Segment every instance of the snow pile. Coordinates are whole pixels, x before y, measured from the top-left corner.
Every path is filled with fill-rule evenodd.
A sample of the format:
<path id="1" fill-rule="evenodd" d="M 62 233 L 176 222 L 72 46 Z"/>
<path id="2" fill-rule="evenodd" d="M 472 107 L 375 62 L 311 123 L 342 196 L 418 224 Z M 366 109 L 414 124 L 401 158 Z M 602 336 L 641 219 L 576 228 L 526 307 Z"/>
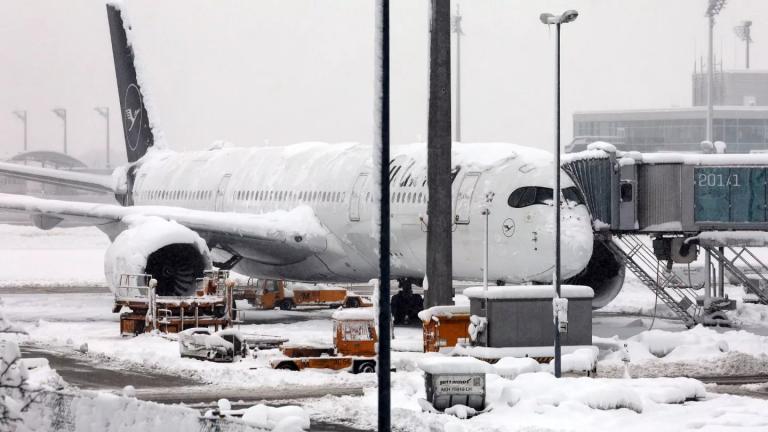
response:
<path id="1" fill-rule="evenodd" d="M 13 323 L 6 318 L 2 309 L 4 305 L 2 298 L 0 298 L 0 333 L 17 333 L 26 334 L 26 331 L 21 327 Z"/>
<path id="2" fill-rule="evenodd" d="M 470 357 L 454 357 L 430 356 L 419 361 L 418 365 L 420 369 L 430 374 L 481 374 L 494 371 L 492 366 L 486 362 Z"/>
<path id="3" fill-rule="evenodd" d="M 332 314 L 332 319 L 342 321 L 374 321 L 374 312 L 373 308 L 355 308 L 349 309 L 339 308 Z"/>
<path id="4" fill-rule="evenodd" d="M 435 306 L 423 310 L 418 313 L 418 316 L 422 322 L 428 322 L 434 319 L 438 322 L 441 317 L 451 318 L 455 315 L 469 315 L 469 305 L 465 305 L 463 306 Z"/>
<path id="5" fill-rule="evenodd" d="M 630 365 L 633 376 L 701 376 L 745 374 L 743 375 L 762 374 L 768 369 L 768 336 L 761 336 L 742 330 L 733 330 L 722 332 L 700 326 L 689 330 L 672 332 L 661 330 L 645 331 L 624 341 L 617 337 L 609 338 L 601 338 L 593 337 L 593 342 L 607 346 L 611 344 L 618 346 L 625 342 L 628 348 L 631 361 Z M 608 353 L 599 363 L 598 369 L 601 376 L 618 376 L 623 373 L 622 354 L 619 350 Z"/>
<path id="6" fill-rule="evenodd" d="M 579 348 L 570 353 L 564 354 L 561 357 L 561 373 L 574 372 L 587 372 L 594 371 L 596 368 L 599 350 L 595 347 L 590 347 L 588 348 Z M 547 370 L 554 371 L 554 359 L 546 366 L 548 366 Z"/>
<path id="7" fill-rule="evenodd" d="M 535 360 L 531 358 L 526 358 L 506 357 L 501 359 L 493 365 L 493 368 L 496 373 L 502 377 L 510 380 L 514 379 L 519 375 L 525 373 L 538 372 L 540 369 L 540 364 Z"/>
<path id="8" fill-rule="evenodd" d="M 739 397 L 706 395 L 703 383 L 686 378 L 637 380 L 578 378 L 556 378 L 548 373 L 524 373 L 511 380 L 492 374 L 487 375 L 486 407 L 484 412 L 460 422 L 455 419 L 467 413 L 462 406 L 443 413 L 425 412 L 417 400 L 425 398 L 424 380 L 420 373 L 408 372 L 394 373 L 392 392 L 393 422 L 399 430 L 416 432 L 425 430 L 478 432 L 483 431 L 554 430 L 589 431 L 618 428 L 631 431 L 664 430 L 682 430 L 690 427 L 691 418 L 695 418 L 704 424 L 725 425 L 766 425 L 765 414 L 768 403 Z M 327 397 L 312 403 L 312 415 L 328 419 L 344 419 L 357 428 L 372 429 L 376 423 L 376 390 L 370 388 L 363 397 Z"/>
<path id="9" fill-rule="evenodd" d="M 298 432 L 310 429 L 310 419 L 309 415 L 305 410 L 298 406 L 292 406 L 272 407 L 260 404 L 246 409 L 242 411 L 242 420 L 251 425 L 261 428 L 265 428 L 274 432 Z"/>
<path id="10" fill-rule="evenodd" d="M 146 431 L 183 432 L 202 430 L 209 430 L 213 425 L 211 420 L 203 419 L 197 410 L 179 405 L 168 405 L 138 400 L 133 398 L 104 393 L 87 392 L 67 393 L 45 392 L 24 414 L 17 432 L 26 432 L 48 430 L 68 430 L 80 432 L 103 432 Z M 255 431 L 259 429 L 250 428 L 241 422 L 227 419 L 216 419 L 215 424 L 216 430 L 227 431 Z"/>

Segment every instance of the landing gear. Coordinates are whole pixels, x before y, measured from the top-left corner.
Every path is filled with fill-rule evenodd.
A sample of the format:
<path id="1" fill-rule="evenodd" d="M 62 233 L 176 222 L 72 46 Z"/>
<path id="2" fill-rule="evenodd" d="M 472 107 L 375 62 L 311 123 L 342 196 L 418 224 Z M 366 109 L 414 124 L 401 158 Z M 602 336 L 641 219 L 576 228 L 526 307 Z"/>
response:
<path id="1" fill-rule="evenodd" d="M 398 325 L 419 323 L 418 313 L 423 309 L 423 296 L 413 293 L 412 288 L 413 280 L 406 278 L 397 279 L 400 291 L 391 298 L 391 309 L 394 320 L 394 324 Z"/>

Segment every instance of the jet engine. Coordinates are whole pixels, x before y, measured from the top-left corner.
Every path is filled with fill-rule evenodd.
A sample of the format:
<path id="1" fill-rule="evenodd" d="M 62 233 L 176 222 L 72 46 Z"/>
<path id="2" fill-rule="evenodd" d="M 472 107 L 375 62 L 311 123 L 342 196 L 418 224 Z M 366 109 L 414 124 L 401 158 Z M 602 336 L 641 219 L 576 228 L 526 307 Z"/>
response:
<path id="1" fill-rule="evenodd" d="M 594 240 L 592 256 L 586 268 L 579 274 L 564 282 L 573 285 L 583 285 L 590 286 L 593 290 L 595 295 L 592 302 L 593 309 L 598 309 L 603 307 L 616 297 L 622 288 L 625 276 L 625 268 L 619 259 L 601 240 Z"/>
<path id="2" fill-rule="evenodd" d="M 119 234 L 108 249 L 105 256 L 105 274 L 108 282 L 113 289 L 119 286 L 120 276 L 124 274 L 148 274 L 157 280 L 156 293 L 162 296 L 193 296 L 197 288 L 196 280 L 203 277 L 204 272 L 212 267 L 210 252 L 204 240 L 195 232 L 175 222 L 153 217 L 142 217 L 134 220 L 126 218 L 129 228 Z"/>

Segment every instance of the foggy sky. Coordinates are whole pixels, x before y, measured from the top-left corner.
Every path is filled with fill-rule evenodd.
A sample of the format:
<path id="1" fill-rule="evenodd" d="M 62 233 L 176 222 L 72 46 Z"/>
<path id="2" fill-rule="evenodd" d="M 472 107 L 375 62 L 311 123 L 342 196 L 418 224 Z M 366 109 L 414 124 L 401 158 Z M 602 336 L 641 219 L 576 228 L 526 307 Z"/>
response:
<path id="1" fill-rule="evenodd" d="M 152 101 L 159 111 L 156 119 L 172 149 L 204 149 L 216 140 L 227 140 L 236 145 L 282 145 L 302 141 L 355 141 L 370 143 L 373 135 L 373 22 L 373 0 L 177 0 L 171 1 L 131 0 L 127 5 L 137 39 L 137 54 L 147 69 Z M 464 141 L 503 141 L 550 149 L 553 135 L 553 30 L 539 23 L 538 14 L 574 8 L 581 14 L 576 22 L 563 26 L 562 69 L 563 144 L 571 141 L 572 111 L 690 106 L 693 62 L 706 53 L 706 0 L 550 0 L 462 0 L 461 6 L 465 36 L 462 40 L 462 130 Z M 30 150 L 62 150 L 62 121 L 50 112 L 53 107 L 67 107 L 70 153 L 96 167 L 104 164 L 105 123 L 93 107 L 110 106 L 113 162 L 126 160 L 104 2 L 96 0 L 0 0 L 0 159 L 18 153 L 22 147 L 22 123 L 10 113 L 16 109 L 28 110 Z M 429 0 L 392 0 L 391 105 L 392 144 L 426 140 Z M 764 46 L 768 41 L 768 3 L 764 0 L 730 0 L 718 20 L 715 32 L 716 55 L 726 69 L 743 68 L 745 50 L 732 31 L 743 18 L 753 20 L 752 69 L 768 69 Z"/>

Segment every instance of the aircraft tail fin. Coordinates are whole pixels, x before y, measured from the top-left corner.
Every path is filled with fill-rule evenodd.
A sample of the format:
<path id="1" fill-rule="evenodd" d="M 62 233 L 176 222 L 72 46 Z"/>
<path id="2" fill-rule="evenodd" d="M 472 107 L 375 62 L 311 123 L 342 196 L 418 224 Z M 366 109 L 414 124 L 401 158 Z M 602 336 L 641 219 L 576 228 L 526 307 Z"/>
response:
<path id="1" fill-rule="evenodd" d="M 153 133 L 150 125 L 147 111 L 144 105 L 143 96 L 137 78 L 133 49 L 128 41 L 120 7 L 115 4 L 106 4 L 109 25 L 122 120 L 125 138 L 128 161 L 134 162 L 141 158 L 154 143 Z"/>

